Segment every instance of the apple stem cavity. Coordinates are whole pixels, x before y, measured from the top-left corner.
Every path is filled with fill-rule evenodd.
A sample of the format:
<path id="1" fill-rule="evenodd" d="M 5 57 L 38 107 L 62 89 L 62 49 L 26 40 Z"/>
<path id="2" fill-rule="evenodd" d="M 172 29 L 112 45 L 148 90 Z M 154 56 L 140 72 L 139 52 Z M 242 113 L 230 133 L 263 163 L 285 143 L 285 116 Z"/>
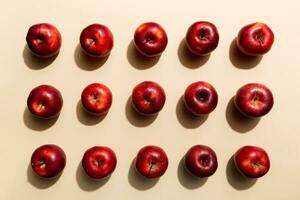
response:
<path id="1" fill-rule="evenodd" d="M 40 111 L 45 109 L 45 104 L 46 103 L 42 102 L 38 105 L 38 108 L 36 108 Z"/>
<path id="2" fill-rule="evenodd" d="M 150 35 L 147 39 L 147 42 L 151 42 L 153 40 L 151 36 Z"/>
<path id="3" fill-rule="evenodd" d="M 150 162 L 151 166 L 156 164 L 156 161 L 153 160 Z"/>
<path id="4" fill-rule="evenodd" d="M 253 163 L 254 168 L 259 168 L 260 166 L 260 162 L 256 161 Z"/>
<path id="5" fill-rule="evenodd" d="M 95 100 L 99 99 L 98 98 L 98 97 L 95 93 L 93 96 L 94 101 Z"/>
<path id="6" fill-rule="evenodd" d="M 207 39 L 207 34 L 205 32 L 206 29 L 202 28 L 199 33 L 199 36 L 200 40 L 207 40 L 208 38 Z"/>
<path id="7" fill-rule="evenodd" d="M 43 162 L 40 166 L 41 168 L 45 168 L 46 166 L 45 162 L 44 164 Z"/>
<path id="8" fill-rule="evenodd" d="M 209 162 L 209 158 L 205 157 L 199 157 L 199 161 L 201 164 L 206 166 L 206 164 L 207 166 Z"/>
<path id="9" fill-rule="evenodd" d="M 95 162 L 96 166 L 100 166 L 102 164 L 102 160 L 98 159 L 96 159 Z"/>
<path id="10" fill-rule="evenodd" d="M 197 92 L 197 99 L 202 102 L 203 102 L 207 101 L 209 94 L 206 92 L 202 90 L 201 90 Z"/>
<path id="11" fill-rule="evenodd" d="M 152 34 L 148 34 L 146 38 L 146 42 L 144 43 L 150 43 L 155 39 L 153 35 Z"/>
<path id="12" fill-rule="evenodd" d="M 256 95 L 253 99 L 254 102 L 259 101 L 259 97 L 257 96 Z"/>
<path id="13" fill-rule="evenodd" d="M 256 36 L 256 38 L 260 43 L 262 46 L 264 44 L 263 37 L 261 32 L 259 32 Z"/>
<path id="14" fill-rule="evenodd" d="M 43 39 L 39 38 L 36 40 L 38 44 L 39 44 L 43 43 Z"/>
<path id="15" fill-rule="evenodd" d="M 45 168 L 46 166 L 45 162 L 43 161 L 44 160 L 40 161 L 37 163 L 36 164 L 32 163 L 33 168 L 34 167 L 39 166 L 41 168 Z"/>
<path id="16" fill-rule="evenodd" d="M 95 43 L 95 40 L 91 38 L 89 38 L 87 39 L 89 44 L 92 45 L 96 44 Z"/>
<path id="17" fill-rule="evenodd" d="M 148 99 L 145 99 L 144 102 L 147 106 L 148 105 L 152 102 Z"/>

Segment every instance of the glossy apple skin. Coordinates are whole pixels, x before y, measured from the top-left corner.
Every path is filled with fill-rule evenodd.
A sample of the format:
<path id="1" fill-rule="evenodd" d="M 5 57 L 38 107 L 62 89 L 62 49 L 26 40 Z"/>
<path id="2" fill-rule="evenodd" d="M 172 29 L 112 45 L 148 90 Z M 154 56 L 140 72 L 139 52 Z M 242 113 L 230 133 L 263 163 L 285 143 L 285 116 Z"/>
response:
<path id="1" fill-rule="evenodd" d="M 236 40 L 237 44 L 237 46 L 241 52 L 247 55 L 252 56 L 260 56 L 268 52 L 271 48 L 273 44 L 274 40 L 274 35 L 271 29 L 265 24 L 260 22 L 256 22 L 256 23 L 249 24 L 245 26 L 240 30 Z"/>
<path id="2" fill-rule="evenodd" d="M 30 50 L 36 55 L 40 57 L 51 57 L 55 55 L 59 52 L 61 45 L 61 35 L 57 28 L 50 24 L 46 23 L 39 23 L 41 24 L 36 24 L 31 26 L 28 31 L 27 34 L 26 38 L 27 44 Z"/>
<path id="3" fill-rule="evenodd" d="M 132 96 L 131 97 L 133 106 L 137 112 L 143 115 L 153 115 L 158 113 L 163 107 L 165 103 L 166 97 L 165 93 L 162 87 L 158 84 L 154 82 L 150 81 L 145 81 L 135 86 L 135 87 L 132 92 Z"/>
<path id="4" fill-rule="evenodd" d="M 107 177 L 115 170 L 117 163 L 117 159 L 115 154 L 113 150 L 107 147 L 101 146 L 96 146 L 89 149 L 85 152 L 83 157 L 82 160 L 82 166 L 88 176 L 95 179 L 99 179 Z"/>
<path id="5" fill-rule="evenodd" d="M 166 47 L 168 42 L 168 38 L 166 33 L 164 29 L 158 24 L 153 22 L 148 22 L 141 24 L 136 30 L 134 34 L 134 43 L 138 51 L 143 55 L 147 57 L 154 57 L 159 55 L 164 51 Z"/>
<path id="6" fill-rule="evenodd" d="M 38 117 L 47 119 L 50 118 L 56 117 L 60 112 L 63 105 L 63 100 L 61 94 L 57 89 L 52 86 L 48 85 L 42 85 L 35 87 L 30 93 L 27 100 L 27 106 L 30 112 L 34 115 Z"/>
<path id="7" fill-rule="evenodd" d="M 156 178 L 160 177 L 164 174 L 168 167 L 168 158 L 166 154 L 163 149 L 157 146 L 154 146 L 150 145 L 144 147 L 138 152 L 135 165 L 138 172 L 142 175 L 147 178 Z"/>
<path id="8" fill-rule="evenodd" d="M 113 97 L 111 92 L 109 88 L 106 86 L 102 84 L 98 83 L 93 83 L 89 85 L 82 91 L 81 97 L 81 101 L 83 106 L 89 113 L 99 115 L 106 114 L 109 110 L 112 104 Z"/>
<path id="9" fill-rule="evenodd" d="M 216 171 L 218 167 L 218 163 L 216 154 L 213 149 L 207 146 L 203 145 L 196 145 L 192 147 L 187 151 L 187 152 L 184 160 L 186 169 L 195 176 L 203 178 L 204 177 L 208 177 L 214 174 Z"/>
<path id="10" fill-rule="evenodd" d="M 60 174 L 63 170 L 65 168 L 66 162 L 66 156 L 64 152 L 61 148 L 56 145 L 52 144 L 49 144 L 38 147 L 33 153 L 31 159 L 31 166 L 34 172 L 41 177 L 47 178 L 51 178 L 56 176 Z"/>
<path id="11" fill-rule="evenodd" d="M 94 57 L 105 57 L 109 55 L 113 47 L 113 35 L 109 28 L 101 24 L 92 24 L 88 26 L 81 32 L 80 39 L 80 43 L 82 48 L 87 55 Z"/>
<path id="12" fill-rule="evenodd" d="M 218 103 L 218 96 L 217 92 L 214 87 L 210 84 L 206 82 L 202 81 L 198 81 L 191 84 L 186 88 L 184 95 L 184 102 L 187 109 L 192 113 L 197 116 L 207 115 L 208 114 L 212 112 L 216 107 Z"/>
<path id="13" fill-rule="evenodd" d="M 200 22 L 196 22 L 190 26 L 186 34 L 186 39 L 185 37 L 186 44 L 188 48 L 192 53 L 196 55 L 203 56 L 210 54 L 211 52 L 217 48 L 219 41 L 219 34 L 216 26 L 213 24 L 209 22 L 205 21 L 198 21 Z"/>
<path id="14" fill-rule="evenodd" d="M 270 162 L 269 157 L 266 151 L 263 149 L 259 147 L 251 146 L 245 146 L 241 148 L 235 153 L 234 157 L 234 161 L 237 168 L 241 173 L 250 178 L 259 178 L 263 176 L 269 171 L 270 167 Z"/>
<path id="15" fill-rule="evenodd" d="M 264 85 L 263 84 L 255 83 L 249 83 L 240 88 L 237 92 L 234 98 L 234 102 L 236 109 L 246 116 L 254 118 L 261 117 L 265 115 L 272 109 L 274 101 L 273 99 L 273 95 L 270 89 Z"/>

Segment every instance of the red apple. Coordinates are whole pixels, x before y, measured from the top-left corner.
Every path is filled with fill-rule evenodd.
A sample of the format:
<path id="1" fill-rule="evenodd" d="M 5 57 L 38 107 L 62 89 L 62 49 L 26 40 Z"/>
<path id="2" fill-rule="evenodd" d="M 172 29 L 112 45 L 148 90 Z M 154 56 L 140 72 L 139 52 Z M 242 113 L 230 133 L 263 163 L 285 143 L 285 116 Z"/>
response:
<path id="1" fill-rule="evenodd" d="M 134 36 L 134 43 L 138 51 L 145 56 L 150 57 L 152 57 L 160 55 L 165 49 L 167 45 L 168 41 L 167 35 L 165 31 L 159 24 L 152 22 L 148 22 L 140 25 L 136 30 Z"/>
<path id="2" fill-rule="evenodd" d="M 189 85 L 186 89 L 184 95 L 184 100 L 186 108 L 195 115 L 206 115 L 213 111 L 216 107 L 218 103 L 218 95 L 214 87 L 208 83 L 207 82 L 199 81 L 200 82 L 195 82 Z"/>
<path id="3" fill-rule="evenodd" d="M 163 107 L 165 103 L 166 98 L 165 93 L 162 87 L 158 84 L 154 82 L 150 81 L 145 81 L 135 86 L 135 87 L 132 92 L 132 96 L 131 97 L 133 106 L 138 113 L 145 115 L 150 115 L 157 114 Z"/>
<path id="4" fill-rule="evenodd" d="M 270 165 L 270 161 L 268 155 L 265 150 L 259 147 L 251 146 L 244 146 L 237 151 L 234 156 L 234 161 L 237 168 L 241 173 L 250 178 L 258 178 L 263 176 L 269 171 Z"/>
<path id="5" fill-rule="evenodd" d="M 36 24 L 31 26 L 28 31 L 26 38 L 27 44 L 30 50 L 36 55 L 42 57 L 50 57 L 55 55 L 59 52 L 61 45 L 61 35 L 57 28 L 50 24 L 44 23 L 39 23 L 41 24 Z"/>
<path id="6" fill-rule="evenodd" d="M 194 175 L 200 177 L 208 177 L 214 174 L 218 168 L 218 164 L 217 157 L 214 151 L 210 147 L 203 145 L 195 145 L 189 149 L 185 156 L 185 166 L 188 171 Z"/>
<path id="7" fill-rule="evenodd" d="M 198 21 L 200 22 L 196 22 L 190 26 L 186 34 L 186 41 L 185 39 L 188 48 L 191 52 L 197 55 L 204 56 L 209 54 L 218 47 L 219 37 L 218 31 L 215 25 L 209 22 L 205 21 Z"/>
<path id="8" fill-rule="evenodd" d="M 84 155 L 82 159 L 82 164 L 83 168 L 89 177 L 93 178 L 98 179 L 104 178 L 108 176 L 115 170 L 117 162 L 117 159 L 115 154 L 113 150 L 107 147 L 101 146 L 96 146 L 87 150 L 84 154 Z"/>
<path id="9" fill-rule="evenodd" d="M 157 178 L 163 175 L 167 169 L 168 167 L 168 158 L 166 154 L 162 148 L 155 146 L 144 146 L 138 153 L 136 159 L 136 168 L 140 174 L 147 178 Z"/>
<path id="10" fill-rule="evenodd" d="M 236 40 L 239 50 L 243 53 L 250 56 L 260 56 L 268 52 L 271 48 L 274 41 L 274 35 L 271 29 L 265 24 L 260 22 L 256 22 L 256 23 L 249 24 L 245 26 L 240 30 Z"/>
<path id="11" fill-rule="evenodd" d="M 66 164 L 66 156 L 63 150 L 59 147 L 53 144 L 49 144 L 41 146 L 34 151 L 31 158 L 31 166 L 34 172 L 38 175 L 45 178 L 51 178 L 56 176 L 62 172 Z"/>
<path id="12" fill-rule="evenodd" d="M 94 83 L 89 85 L 82 91 L 81 97 L 81 101 L 83 106 L 89 113 L 94 114 L 104 114 L 108 112 L 111 106 L 113 97 L 111 92 L 109 88 L 102 84 L 98 83 Z"/>
<path id="13" fill-rule="evenodd" d="M 108 56 L 110 52 L 113 47 L 113 35 L 111 31 L 105 26 L 101 24 L 92 24 L 88 26 L 81 32 L 80 38 L 80 42 L 81 46 L 85 53 L 86 53 L 91 56 L 96 57 L 104 57 Z"/>
<path id="14" fill-rule="evenodd" d="M 63 100 L 61 94 L 57 89 L 52 86 L 48 85 L 41 85 L 39 86 L 34 88 L 30 93 L 27 100 L 27 106 L 30 112 L 34 115 L 41 118 L 49 118 L 56 117 L 60 112 L 63 105 Z"/>
<path id="15" fill-rule="evenodd" d="M 262 84 L 256 83 L 249 83 L 240 88 L 237 92 L 234 98 L 234 102 L 236 109 L 246 116 L 251 117 L 260 117 L 266 114 L 272 109 L 273 105 L 273 96 L 271 91 L 269 88 Z"/>

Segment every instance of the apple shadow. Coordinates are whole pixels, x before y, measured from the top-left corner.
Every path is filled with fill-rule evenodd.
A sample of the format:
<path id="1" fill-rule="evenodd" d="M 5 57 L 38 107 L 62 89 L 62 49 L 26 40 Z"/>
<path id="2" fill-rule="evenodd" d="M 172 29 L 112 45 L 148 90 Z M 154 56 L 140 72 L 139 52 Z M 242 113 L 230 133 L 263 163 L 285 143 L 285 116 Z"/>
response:
<path id="1" fill-rule="evenodd" d="M 143 191 L 147 190 L 155 186 L 159 180 L 159 178 L 147 178 L 143 176 L 136 170 L 135 163 L 136 158 L 135 157 L 131 163 L 128 174 L 128 181 L 131 186 L 138 190 Z"/>
<path id="2" fill-rule="evenodd" d="M 179 181 L 181 185 L 187 189 L 191 190 L 196 189 L 202 186 L 207 182 L 208 178 L 203 178 L 197 177 L 186 170 L 184 162 L 184 156 L 180 161 L 178 165 L 177 172 L 177 176 Z"/>
<path id="3" fill-rule="evenodd" d="M 131 41 L 128 46 L 127 51 L 127 59 L 130 64 L 135 68 L 140 70 L 144 70 L 152 67 L 156 64 L 157 64 L 160 58 L 160 54 L 159 56 L 151 57 L 147 57 L 141 54 L 136 48 L 133 41 Z"/>
<path id="4" fill-rule="evenodd" d="M 110 176 L 106 177 L 102 179 L 94 179 L 88 176 L 84 170 L 80 162 L 77 168 L 76 175 L 76 180 L 78 185 L 82 190 L 87 191 L 94 191 L 100 188 L 106 184 L 110 178 Z"/>
<path id="5" fill-rule="evenodd" d="M 148 126 L 153 123 L 156 118 L 157 118 L 158 114 L 147 116 L 142 115 L 137 112 L 133 107 L 131 99 L 131 95 L 127 100 L 125 108 L 125 112 L 127 120 L 134 126 L 137 127 L 144 127 Z"/>
<path id="6" fill-rule="evenodd" d="M 199 127 L 200 126 L 207 120 L 208 116 L 209 115 L 203 116 L 196 116 L 187 110 L 184 103 L 183 96 L 178 100 L 176 108 L 176 114 L 178 122 L 185 128 L 190 129 L 194 129 Z"/>
<path id="7" fill-rule="evenodd" d="M 104 65 L 109 57 L 109 55 L 105 57 L 101 58 L 93 57 L 86 54 L 82 49 L 80 44 L 79 43 L 76 47 L 74 54 L 75 63 L 80 69 L 88 71 L 92 71 L 97 69 Z"/>
<path id="8" fill-rule="evenodd" d="M 226 168 L 226 177 L 228 182 L 231 186 L 237 190 L 244 190 L 248 189 L 254 185 L 256 183 L 257 179 L 249 178 L 241 174 L 236 167 L 232 156 L 228 162 Z"/>
<path id="9" fill-rule="evenodd" d="M 36 188 L 39 189 L 46 189 L 50 187 L 56 183 L 60 177 L 62 173 L 52 178 L 44 178 L 39 176 L 32 170 L 30 162 L 27 168 L 27 182 L 28 182 Z"/>
<path id="10" fill-rule="evenodd" d="M 231 62 L 236 68 L 243 69 L 250 69 L 254 67 L 259 64 L 262 59 L 263 56 L 249 56 L 242 53 L 238 48 L 236 42 L 236 38 L 231 42 L 229 52 L 229 57 Z"/>
<path id="11" fill-rule="evenodd" d="M 45 119 L 39 118 L 31 114 L 27 107 L 26 107 L 23 113 L 23 121 L 26 126 L 27 127 L 32 130 L 39 131 L 43 131 L 49 128 L 55 124 L 59 116 L 58 114 L 56 117 L 48 119 Z"/>
<path id="12" fill-rule="evenodd" d="M 247 117 L 245 116 L 236 109 L 234 103 L 234 97 L 232 97 L 227 105 L 226 112 L 226 119 L 231 128 L 236 131 L 240 133 L 245 133 L 251 130 L 256 127 L 260 120 L 260 118 L 253 118 Z"/>
<path id="13" fill-rule="evenodd" d="M 33 70 L 39 70 L 44 68 L 50 65 L 55 60 L 58 55 L 58 54 L 55 55 L 48 58 L 39 57 L 33 54 L 27 45 L 25 45 L 24 49 L 22 54 L 24 62 L 28 68 L 32 69 Z"/>
<path id="14" fill-rule="evenodd" d="M 210 54 L 203 56 L 196 55 L 191 52 L 188 48 L 185 42 L 185 39 L 182 39 L 179 45 L 177 52 L 180 63 L 184 66 L 190 69 L 194 69 L 198 68 L 202 66 L 209 60 L 210 56 Z"/>
<path id="15" fill-rule="evenodd" d="M 107 113 L 106 113 L 102 115 L 94 115 L 89 113 L 84 109 L 82 105 L 81 100 L 79 100 L 76 107 L 76 113 L 78 121 L 87 126 L 92 126 L 97 124 L 104 120 L 105 116 L 106 118 Z"/>

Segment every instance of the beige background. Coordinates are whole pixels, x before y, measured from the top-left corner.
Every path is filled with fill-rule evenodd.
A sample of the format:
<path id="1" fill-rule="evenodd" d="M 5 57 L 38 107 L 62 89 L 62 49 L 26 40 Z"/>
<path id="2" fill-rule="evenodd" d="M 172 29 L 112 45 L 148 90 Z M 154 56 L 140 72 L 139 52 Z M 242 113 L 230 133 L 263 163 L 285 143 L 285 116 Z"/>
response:
<path id="1" fill-rule="evenodd" d="M 39 1 L 31 0 L 23 1 L 11 0 L 2 2 L 0 10 L 1 33 L 0 60 L 1 67 L 0 144 L 0 199 L 7 200 L 28 199 L 146 199 L 255 199 L 293 200 L 300 199 L 299 120 L 300 103 L 299 74 L 300 55 L 299 4 L 297 0 L 275 1 L 260 0 L 244 1 L 201 1 L 197 0 L 175 1 L 154 0 L 150 1 L 133 0 L 107 1 L 92 0 L 78 1 Z M 229 102 L 237 89 L 247 82 L 261 82 L 270 87 L 274 93 L 275 103 L 273 110 L 265 117 L 259 121 L 238 120 Z M 276 39 L 272 50 L 260 60 L 244 60 L 237 57 L 231 44 L 239 29 L 244 25 L 255 21 L 262 21 L 268 23 L 275 33 Z M 33 87 L 44 83 L 51 84 L 61 90 L 64 98 L 64 106 L 60 116 L 56 122 L 42 123 L 31 118 L 26 109 L 27 95 Z M 39 22 L 48 22 L 57 26 L 63 36 L 63 44 L 60 53 L 55 60 L 41 61 L 34 58 L 25 47 L 25 36 L 30 25 Z M 145 63 L 137 57 L 130 43 L 135 28 L 144 21 L 155 21 L 160 23 L 168 33 L 169 43 L 165 52 L 158 60 L 150 60 Z M 255 182 L 250 182 L 239 177 L 228 163 L 232 154 L 240 147 L 247 144 L 260 146 L 268 150 L 271 160 L 271 170 L 266 176 Z M 136 116 L 127 104 L 132 88 L 142 80 L 153 80 L 159 82 L 165 89 L 167 96 L 166 105 L 156 119 L 142 119 Z M 220 34 L 220 43 L 209 59 L 196 60 L 187 56 L 181 42 L 189 25 L 198 20 L 207 20 L 216 24 Z M 207 81 L 214 85 L 219 94 L 219 104 L 215 111 L 206 119 L 192 119 L 183 109 L 179 99 L 188 84 L 198 80 Z M 84 27 L 95 22 L 106 24 L 114 33 L 115 45 L 108 60 L 95 63 L 82 57 L 78 44 L 79 34 Z M 54 143 L 62 147 L 67 155 L 67 165 L 60 179 L 48 182 L 36 178 L 28 167 L 31 154 L 35 148 L 46 143 Z M 114 149 L 118 157 L 117 168 L 109 180 L 96 183 L 89 180 L 83 175 L 79 165 L 83 152 L 92 145 L 107 145 Z M 220 166 L 214 176 L 205 181 L 195 180 L 184 173 L 179 164 L 182 157 L 189 147 L 197 143 L 209 145 L 217 152 Z M 170 163 L 167 172 L 158 182 L 147 182 L 136 175 L 131 167 L 131 163 L 139 149 L 145 144 L 154 144 L 163 147 L 168 154 Z M 102 119 L 88 118 L 78 105 L 81 91 L 88 83 L 101 82 L 111 87 L 114 97 L 112 108 L 106 117 Z"/>

